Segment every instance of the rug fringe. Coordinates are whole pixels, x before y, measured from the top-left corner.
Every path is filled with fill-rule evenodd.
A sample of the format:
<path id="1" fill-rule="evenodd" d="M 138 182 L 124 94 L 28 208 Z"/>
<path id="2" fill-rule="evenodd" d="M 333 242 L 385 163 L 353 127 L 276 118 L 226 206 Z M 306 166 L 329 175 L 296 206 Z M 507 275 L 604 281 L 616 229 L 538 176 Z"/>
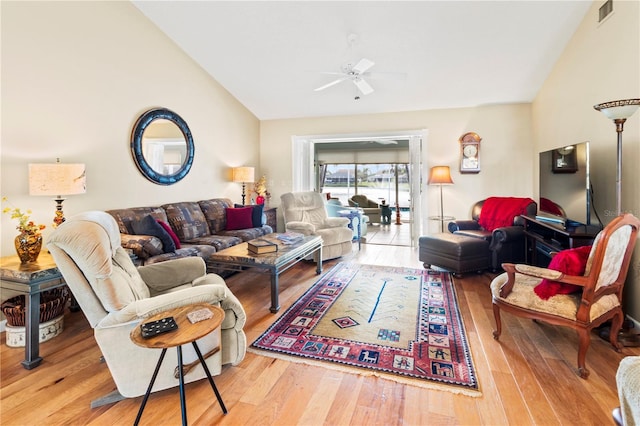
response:
<path id="1" fill-rule="evenodd" d="M 450 384 L 440 384 L 436 382 L 428 381 L 373 371 L 360 368 L 347 366 L 314 359 L 304 358 L 263 350 L 249 346 L 246 351 L 264 357 L 273 358 L 295 363 L 316 366 L 342 372 L 366 376 L 372 376 L 426 389 L 444 391 L 452 393 L 476 398 L 482 396 L 482 392 L 478 390 L 461 388 Z"/>

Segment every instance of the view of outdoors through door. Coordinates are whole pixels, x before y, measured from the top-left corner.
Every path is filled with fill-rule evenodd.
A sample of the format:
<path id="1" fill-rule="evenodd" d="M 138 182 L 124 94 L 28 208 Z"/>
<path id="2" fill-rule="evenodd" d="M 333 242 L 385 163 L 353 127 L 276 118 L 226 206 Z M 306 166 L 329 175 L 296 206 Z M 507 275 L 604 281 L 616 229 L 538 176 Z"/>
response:
<path id="1" fill-rule="evenodd" d="M 410 186 L 409 165 L 405 163 L 397 164 L 323 164 L 319 170 L 320 174 L 319 179 L 323 193 L 329 193 L 332 198 L 337 198 L 343 206 L 348 206 L 348 199 L 355 194 L 365 195 L 369 199 L 380 204 L 384 200 L 392 209 L 391 223 L 392 229 L 387 224 L 385 229 L 381 229 L 378 224 L 368 226 L 365 241 L 381 240 L 381 234 L 376 240 L 374 236 L 377 232 L 392 233 L 396 234 L 401 231 L 407 234 L 407 238 L 399 238 L 390 235 L 384 238 L 388 241 L 394 240 L 399 245 L 405 245 L 396 241 L 405 241 L 409 246 L 410 242 L 409 236 L 409 225 L 401 229 L 395 225 L 397 221 L 396 206 L 400 206 L 400 223 L 408 223 L 412 220 L 410 209 Z"/>

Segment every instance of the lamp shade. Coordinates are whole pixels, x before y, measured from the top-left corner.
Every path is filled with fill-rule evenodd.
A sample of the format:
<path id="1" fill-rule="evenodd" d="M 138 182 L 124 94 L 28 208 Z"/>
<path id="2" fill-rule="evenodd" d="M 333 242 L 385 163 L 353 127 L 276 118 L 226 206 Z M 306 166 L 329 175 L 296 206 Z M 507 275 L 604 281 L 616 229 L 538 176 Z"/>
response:
<path id="1" fill-rule="evenodd" d="M 236 167 L 232 169 L 232 182 L 240 182 L 242 183 L 247 182 L 254 182 L 255 178 L 254 173 L 255 171 L 253 167 Z"/>
<path id="2" fill-rule="evenodd" d="M 620 100 L 603 103 L 594 106 L 594 109 L 602 112 L 607 117 L 612 120 L 621 119 L 626 119 L 632 116 L 640 106 L 640 99 L 628 99 L 626 100 Z"/>
<path id="3" fill-rule="evenodd" d="M 449 166 L 435 166 L 431 168 L 428 183 L 429 185 L 438 184 L 442 185 L 445 184 L 453 184 L 453 182 L 450 174 L 450 170 Z"/>
<path id="4" fill-rule="evenodd" d="M 60 196 L 86 193 L 86 169 L 85 164 L 48 163 L 50 164 L 29 164 L 29 195 L 39 195 Z"/>

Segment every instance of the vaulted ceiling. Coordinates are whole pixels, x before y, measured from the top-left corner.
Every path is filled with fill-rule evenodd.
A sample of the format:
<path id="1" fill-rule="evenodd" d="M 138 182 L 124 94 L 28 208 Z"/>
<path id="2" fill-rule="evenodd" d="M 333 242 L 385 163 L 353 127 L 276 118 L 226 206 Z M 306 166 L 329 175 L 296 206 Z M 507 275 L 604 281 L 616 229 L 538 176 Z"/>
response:
<path id="1" fill-rule="evenodd" d="M 332 2 L 300 1 L 281 2 L 269 1 L 133 1 L 134 5 L 217 81 L 261 120 L 301 117 L 358 114 L 466 107 L 491 104 L 531 102 L 591 5 L 591 1 L 376 1 Z M 341 76 L 322 72 L 340 73 L 344 64 L 355 64 L 363 57 L 375 63 L 363 77 L 375 91 L 367 95 L 362 94 L 349 79 L 320 91 L 313 91 Z"/>

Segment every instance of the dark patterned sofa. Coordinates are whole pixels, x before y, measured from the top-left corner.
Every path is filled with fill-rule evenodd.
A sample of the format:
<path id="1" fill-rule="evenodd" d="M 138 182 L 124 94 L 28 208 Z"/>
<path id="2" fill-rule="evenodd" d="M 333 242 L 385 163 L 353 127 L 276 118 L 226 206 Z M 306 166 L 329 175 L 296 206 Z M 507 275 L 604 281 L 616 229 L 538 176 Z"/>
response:
<path id="1" fill-rule="evenodd" d="M 116 219 L 121 233 L 122 246 L 132 252 L 137 258 L 140 264 L 146 265 L 178 258 L 193 256 L 202 257 L 207 263 L 209 256 L 213 253 L 238 244 L 274 232 L 270 226 L 255 222 L 251 225 L 260 225 L 241 229 L 227 229 L 227 209 L 235 207 L 229 199 L 223 198 L 217 198 L 201 201 L 170 203 L 159 206 L 139 207 L 111 210 L 106 211 Z M 147 216 L 151 216 L 157 221 L 168 224 L 179 242 L 174 250 L 166 250 L 160 237 L 149 235 L 135 235 L 134 226 Z M 208 272 L 219 272 L 207 266 Z"/>

